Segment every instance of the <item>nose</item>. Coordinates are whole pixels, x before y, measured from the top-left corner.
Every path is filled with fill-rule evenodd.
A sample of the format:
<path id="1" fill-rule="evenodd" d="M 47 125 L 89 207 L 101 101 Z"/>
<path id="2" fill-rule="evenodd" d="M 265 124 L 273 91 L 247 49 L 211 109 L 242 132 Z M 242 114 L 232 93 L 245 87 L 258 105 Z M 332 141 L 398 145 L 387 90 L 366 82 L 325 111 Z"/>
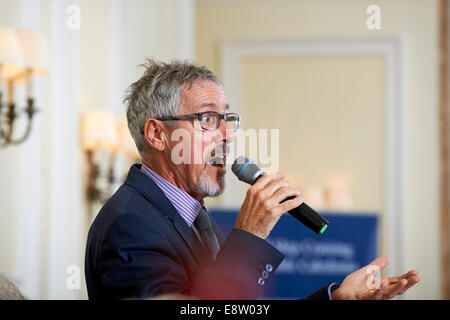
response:
<path id="1" fill-rule="evenodd" d="M 234 131 L 228 126 L 225 120 L 222 120 L 218 131 L 220 132 L 222 138 L 219 140 L 221 140 L 226 144 L 232 143 L 235 139 L 236 136 Z"/>

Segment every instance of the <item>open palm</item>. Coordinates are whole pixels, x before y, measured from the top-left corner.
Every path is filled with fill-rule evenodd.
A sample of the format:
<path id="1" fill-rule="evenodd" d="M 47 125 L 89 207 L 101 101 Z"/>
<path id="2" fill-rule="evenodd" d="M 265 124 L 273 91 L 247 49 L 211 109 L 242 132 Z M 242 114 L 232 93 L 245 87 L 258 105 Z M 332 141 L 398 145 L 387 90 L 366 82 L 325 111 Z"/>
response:
<path id="1" fill-rule="evenodd" d="M 346 277 L 339 288 L 332 292 L 332 300 L 368 300 L 391 299 L 398 295 L 401 295 L 414 285 L 420 281 L 417 270 L 412 270 L 402 275 L 388 278 L 375 278 L 374 275 L 386 267 L 389 263 L 389 258 L 384 256 L 377 258 L 368 265 L 352 273 Z"/>

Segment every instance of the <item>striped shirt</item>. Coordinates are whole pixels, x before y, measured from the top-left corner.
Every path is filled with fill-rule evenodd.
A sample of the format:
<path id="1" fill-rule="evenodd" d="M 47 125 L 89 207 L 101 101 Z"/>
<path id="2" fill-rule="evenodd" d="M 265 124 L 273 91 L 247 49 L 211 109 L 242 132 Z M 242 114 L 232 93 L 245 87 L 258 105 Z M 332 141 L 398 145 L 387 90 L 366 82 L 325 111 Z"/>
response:
<path id="1" fill-rule="evenodd" d="M 195 199 L 190 195 L 186 192 L 178 188 L 159 175 L 147 166 L 142 163 L 141 171 L 153 180 L 166 196 L 175 208 L 185 221 L 189 227 L 192 227 L 194 221 L 203 205 L 204 204 Z"/>

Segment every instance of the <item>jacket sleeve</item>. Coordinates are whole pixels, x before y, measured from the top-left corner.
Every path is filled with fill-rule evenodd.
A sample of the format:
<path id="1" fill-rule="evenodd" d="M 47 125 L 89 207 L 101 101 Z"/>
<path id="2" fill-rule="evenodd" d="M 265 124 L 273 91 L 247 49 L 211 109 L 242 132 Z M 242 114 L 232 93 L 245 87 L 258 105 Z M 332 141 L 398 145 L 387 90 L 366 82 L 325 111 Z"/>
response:
<path id="1" fill-rule="evenodd" d="M 201 268 L 194 279 L 189 279 L 180 256 L 170 242 L 157 228 L 145 223 L 137 215 L 125 214 L 116 219 L 109 228 L 101 244 L 97 264 L 98 272 L 104 288 L 110 298 L 116 299 L 131 298 L 148 298 L 165 294 L 180 294 L 187 295 L 202 299 L 256 299 L 259 293 L 281 262 L 284 256 L 267 242 L 243 230 L 233 229 L 220 250 L 214 262 Z"/>
<path id="2" fill-rule="evenodd" d="M 204 281 L 197 281 L 195 291 L 198 296 L 216 299 L 256 299 L 262 289 L 281 263 L 284 257 L 278 250 L 274 248 L 264 240 L 257 237 L 250 233 L 237 229 L 233 229 L 218 254 L 216 260 L 216 264 L 211 265 L 210 269 L 206 269 L 203 275 Z M 330 296 L 331 290 L 340 286 L 335 283 L 330 283 L 307 296 L 303 300 L 330 300 Z M 210 279 L 220 280 L 211 285 Z"/>
<path id="3" fill-rule="evenodd" d="M 311 294 L 304 298 L 304 300 L 331 300 L 331 292 L 340 286 L 337 283 L 333 282 L 334 283 L 330 283 L 323 287 L 317 290 Z"/>
<path id="4" fill-rule="evenodd" d="M 217 255 L 214 263 L 204 269 L 198 278 L 194 285 L 193 292 L 198 298 L 217 299 L 256 299 L 262 289 L 267 283 L 284 258 L 283 254 L 273 247 L 266 241 L 248 232 L 238 229 L 233 229 L 230 233 Z"/>

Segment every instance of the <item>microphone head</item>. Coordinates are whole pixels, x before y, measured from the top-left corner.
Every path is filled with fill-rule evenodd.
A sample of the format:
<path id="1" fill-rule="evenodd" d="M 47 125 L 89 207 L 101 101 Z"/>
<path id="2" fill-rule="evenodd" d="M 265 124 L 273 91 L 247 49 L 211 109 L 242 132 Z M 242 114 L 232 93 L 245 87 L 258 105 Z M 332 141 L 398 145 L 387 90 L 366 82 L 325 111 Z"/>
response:
<path id="1" fill-rule="evenodd" d="M 244 156 L 238 156 L 232 165 L 231 169 L 240 181 L 253 185 L 259 177 L 265 173 L 259 166 L 259 165 L 255 163 L 250 159 Z"/>

